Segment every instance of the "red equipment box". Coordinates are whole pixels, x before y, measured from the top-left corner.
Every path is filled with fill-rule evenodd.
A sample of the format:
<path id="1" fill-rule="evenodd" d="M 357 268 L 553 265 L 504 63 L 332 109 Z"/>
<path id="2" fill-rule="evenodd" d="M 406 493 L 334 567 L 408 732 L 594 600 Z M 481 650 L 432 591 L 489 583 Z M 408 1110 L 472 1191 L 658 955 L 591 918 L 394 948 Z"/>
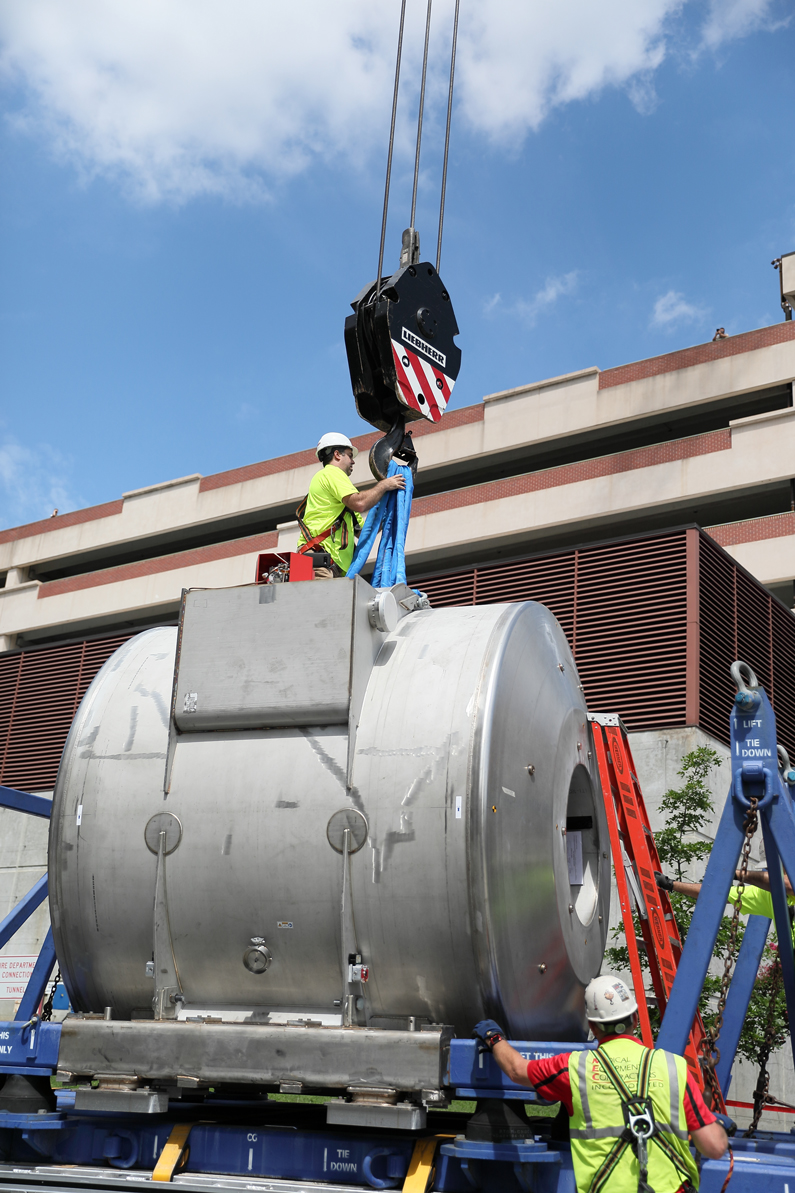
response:
<path id="1" fill-rule="evenodd" d="M 283 553 L 263 553 L 258 556 L 255 577 L 255 583 L 262 584 L 266 582 L 268 574 L 273 567 L 284 565 L 287 570 L 286 580 L 291 582 L 298 581 L 313 581 L 313 562 L 310 554 L 302 554 L 295 552 L 285 552 Z"/>

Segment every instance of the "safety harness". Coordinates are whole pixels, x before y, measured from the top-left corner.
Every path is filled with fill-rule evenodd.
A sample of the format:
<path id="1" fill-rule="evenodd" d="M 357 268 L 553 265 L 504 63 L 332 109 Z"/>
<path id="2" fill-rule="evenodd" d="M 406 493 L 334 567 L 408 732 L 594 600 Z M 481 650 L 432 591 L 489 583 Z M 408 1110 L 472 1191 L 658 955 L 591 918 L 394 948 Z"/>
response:
<path id="1" fill-rule="evenodd" d="M 645 1050 L 639 1069 L 636 1093 L 632 1094 L 604 1049 L 598 1049 L 596 1056 L 621 1100 L 625 1127 L 594 1177 L 589 1193 L 601 1193 L 609 1179 L 616 1170 L 627 1149 L 631 1148 L 639 1163 L 638 1193 L 655 1193 L 648 1183 L 648 1144 L 651 1140 L 661 1149 L 683 1178 L 683 1183 L 689 1183 L 691 1175 L 674 1149 L 661 1132 L 661 1128 L 655 1121 L 651 1098 L 648 1093 L 654 1051 L 650 1049 Z"/>
<path id="2" fill-rule="evenodd" d="M 345 507 L 328 528 L 313 536 L 304 522 L 303 517 L 306 511 L 308 499 L 308 494 L 303 500 L 295 512 L 301 534 L 308 541 L 298 549 L 297 553 L 304 554 L 314 551 L 316 547 L 341 528 L 342 532 L 340 544 L 340 550 L 345 551 L 349 542 L 348 525 L 345 515 L 349 512 Z"/>

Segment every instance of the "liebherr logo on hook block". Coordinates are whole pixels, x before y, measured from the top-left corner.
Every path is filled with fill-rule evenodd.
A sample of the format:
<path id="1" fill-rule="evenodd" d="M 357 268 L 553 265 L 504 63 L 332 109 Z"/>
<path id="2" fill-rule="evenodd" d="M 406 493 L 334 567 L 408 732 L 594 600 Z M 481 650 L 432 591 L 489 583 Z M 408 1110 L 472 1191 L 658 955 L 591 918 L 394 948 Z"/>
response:
<path id="1" fill-rule="evenodd" d="M 403 341 L 407 343 L 414 349 L 423 353 L 437 364 L 440 368 L 445 368 L 447 359 L 445 354 L 432 347 L 425 341 L 410 331 L 406 327 L 402 327 L 401 332 Z"/>

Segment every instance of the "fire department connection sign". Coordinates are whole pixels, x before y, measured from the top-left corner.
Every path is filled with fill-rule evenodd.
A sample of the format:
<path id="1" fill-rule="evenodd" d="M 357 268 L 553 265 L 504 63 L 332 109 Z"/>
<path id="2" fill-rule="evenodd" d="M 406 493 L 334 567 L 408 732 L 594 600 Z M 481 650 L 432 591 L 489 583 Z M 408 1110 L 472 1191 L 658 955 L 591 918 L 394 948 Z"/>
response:
<path id="1" fill-rule="evenodd" d="M 36 954 L 30 955 L 0 956 L 0 999 L 10 999 L 19 1000 L 24 993 L 26 985 L 35 965 L 37 958 Z"/>

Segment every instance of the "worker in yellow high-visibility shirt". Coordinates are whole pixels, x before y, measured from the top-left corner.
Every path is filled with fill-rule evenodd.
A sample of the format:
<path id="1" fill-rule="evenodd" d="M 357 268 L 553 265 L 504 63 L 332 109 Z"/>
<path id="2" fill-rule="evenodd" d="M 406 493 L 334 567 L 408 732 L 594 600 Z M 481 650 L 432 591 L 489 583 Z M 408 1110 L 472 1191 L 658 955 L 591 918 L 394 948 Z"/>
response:
<path id="1" fill-rule="evenodd" d="M 296 512 L 301 533 L 297 545 L 298 552 L 325 551 L 332 557 L 332 568 L 315 568 L 314 579 L 329 579 L 345 576 L 352 561 L 355 544 L 355 534 L 361 521 L 360 515 L 372 509 L 387 491 L 405 488 L 405 480 L 399 475 L 387 478 L 360 493 L 350 478 L 358 451 L 347 436 L 337 432 L 322 435 L 315 452 L 323 468 L 313 476 L 307 496 Z"/>
<path id="2" fill-rule="evenodd" d="M 742 914 L 761 916 L 774 919 L 774 912 L 768 870 L 747 871 L 744 881 L 744 889 L 741 897 L 738 886 L 734 885 L 729 889 L 728 902 L 734 905 L 740 902 L 740 910 Z M 687 882 L 673 879 L 663 874 L 656 874 L 657 884 L 662 889 L 697 900 L 702 888 L 702 883 Z M 788 878 L 784 874 L 784 884 L 792 922 L 795 908 L 795 894 Z M 795 923 L 792 923 L 793 946 L 795 947 Z M 739 883 L 741 876 L 737 870 L 734 877 Z"/>

